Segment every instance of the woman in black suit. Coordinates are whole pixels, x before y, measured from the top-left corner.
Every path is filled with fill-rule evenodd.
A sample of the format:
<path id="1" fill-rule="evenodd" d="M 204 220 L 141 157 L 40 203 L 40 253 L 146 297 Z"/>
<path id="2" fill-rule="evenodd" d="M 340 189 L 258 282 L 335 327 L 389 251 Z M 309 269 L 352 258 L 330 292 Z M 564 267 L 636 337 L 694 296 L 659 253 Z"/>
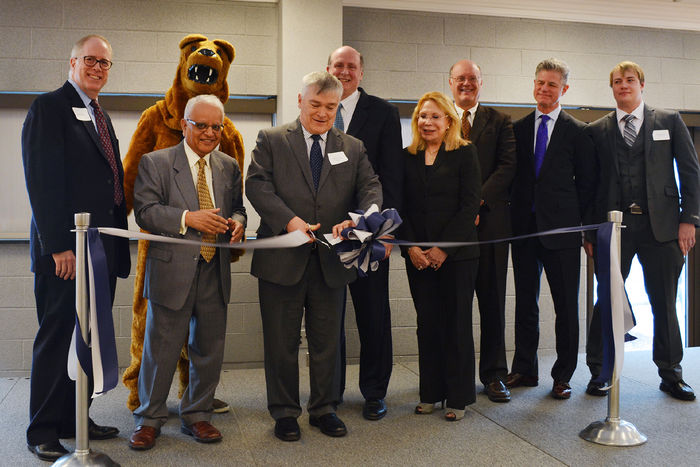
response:
<path id="1" fill-rule="evenodd" d="M 417 314 L 417 331 L 419 355 L 420 391 L 420 402 L 415 409 L 416 414 L 432 413 L 436 402 L 447 401 L 446 420 L 453 421 L 463 419 L 465 406 L 475 402 L 475 361 L 472 331 L 472 303 L 479 252 L 478 246 L 443 248 L 436 247 L 424 248 L 413 246 L 403 249 L 410 289 Z M 430 92 L 421 97 L 412 115 L 413 142 L 405 149 L 404 209 L 401 239 L 417 242 L 461 242 L 477 240 L 476 224 L 481 197 L 481 181 L 477 152 L 474 145 L 461 138 L 460 121 L 449 98 L 441 92 Z"/>

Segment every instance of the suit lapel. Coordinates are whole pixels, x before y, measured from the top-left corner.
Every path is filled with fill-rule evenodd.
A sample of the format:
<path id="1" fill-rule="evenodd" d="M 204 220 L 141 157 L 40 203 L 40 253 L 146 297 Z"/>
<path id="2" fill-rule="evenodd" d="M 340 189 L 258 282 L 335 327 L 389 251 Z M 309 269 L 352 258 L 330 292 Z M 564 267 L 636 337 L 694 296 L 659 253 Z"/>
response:
<path id="1" fill-rule="evenodd" d="M 213 151 L 210 155 L 210 162 L 212 173 L 212 180 L 214 196 L 215 196 L 214 205 L 221 209 L 219 214 L 223 217 L 227 217 L 227 206 L 225 194 L 226 180 L 224 176 L 224 168 L 220 160 Z"/>
<path id="2" fill-rule="evenodd" d="M 294 125 L 290 126 L 287 131 L 286 138 L 288 144 L 294 157 L 299 165 L 303 175 L 307 182 L 307 184 L 312 193 L 315 192 L 307 147 L 304 137 L 300 121 L 297 119 Z"/>
<path id="3" fill-rule="evenodd" d="M 175 174 L 174 178 L 178 189 L 183 197 L 190 211 L 195 211 L 199 209 L 199 200 L 193 180 L 192 174 L 184 148 L 184 141 L 174 148 L 175 153 L 173 167 Z"/>
<path id="4" fill-rule="evenodd" d="M 484 129 L 490 117 L 490 113 L 488 109 L 481 105 L 479 105 L 475 114 L 472 127 L 470 131 L 469 140 L 473 141 L 477 141 Z"/>
<path id="5" fill-rule="evenodd" d="M 569 122 L 569 116 L 562 109 L 554 125 L 551 137 L 547 146 L 541 168 L 539 172 L 540 176 L 545 172 L 552 163 L 553 155 L 552 155 L 563 142 Z M 534 139 L 534 129 L 531 135 Z M 533 162 L 534 160 L 534 149 L 533 151 Z"/>
<path id="6" fill-rule="evenodd" d="M 343 147 L 342 138 L 339 130 L 332 128 L 328 133 L 322 167 L 318 188 L 319 192 L 329 175 L 331 170 L 331 165 L 329 161 L 328 154 L 330 153 L 343 151 Z"/>
<path id="7" fill-rule="evenodd" d="M 643 127 L 644 132 L 643 136 L 644 150 L 645 163 L 647 168 L 652 167 L 651 163 L 652 161 L 652 134 L 654 129 L 655 121 L 655 112 L 651 109 L 648 106 L 644 105 L 644 123 L 643 121 L 644 129 Z M 639 135 L 642 135 L 641 130 Z"/>
<path id="8" fill-rule="evenodd" d="M 366 123 L 368 116 L 368 98 L 363 89 L 359 88 L 360 96 L 357 105 L 350 121 L 350 125 L 346 129 L 346 133 L 352 135 L 356 135 L 364 125 Z"/>
<path id="9" fill-rule="evenodd" d="M 534 142 L 535 120 L 535 112 L 533 111 L 527 117 L 526 115 L 524 123 L 522 126 L 524 133 L 523 143 L 525 148 L 525 153 L 527 156 L 527 161 L 533 178 L 535 177 L 534 164 Z"/>
<path id="10" fill-rule="evenodd" d="M 91 120 L 79 122 L 81 123 L 92 140 L 105 161 L 107 161 L 107 157 L 102 146 L 99 136 L 95 128 L 95 124 Z M 69 81 L 64 84 L 64 89 L 68 94 L 71 107 L 80 108 L 85 108 L 87 110 L 80 96 L 73 86 Z M 112 142 L 117 138 L 110 132 L 110 139 Z M 115 151 L 115 157 L 118 152 L 119 151 Z M 108 122 L 106 114 L 105 118 Z"/>

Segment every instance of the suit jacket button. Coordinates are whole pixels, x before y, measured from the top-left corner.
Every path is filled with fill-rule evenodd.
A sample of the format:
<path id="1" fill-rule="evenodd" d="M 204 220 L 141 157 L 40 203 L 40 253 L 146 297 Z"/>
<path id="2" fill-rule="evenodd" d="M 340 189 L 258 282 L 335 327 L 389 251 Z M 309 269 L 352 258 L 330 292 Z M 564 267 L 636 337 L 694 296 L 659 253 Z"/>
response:
<path id="1" fill-rule="evenodd" d="M 108 178 L 110 179 L 107 179 L 107 184 L 111 185 L 113 182 L 112 178 Z"/>
<path id="2" fill-rule="evenodd" d="M 110 209 L 109 208 L 108 213 L 110 216 L 113 215 L 114 212 L 113 209 Z"/>

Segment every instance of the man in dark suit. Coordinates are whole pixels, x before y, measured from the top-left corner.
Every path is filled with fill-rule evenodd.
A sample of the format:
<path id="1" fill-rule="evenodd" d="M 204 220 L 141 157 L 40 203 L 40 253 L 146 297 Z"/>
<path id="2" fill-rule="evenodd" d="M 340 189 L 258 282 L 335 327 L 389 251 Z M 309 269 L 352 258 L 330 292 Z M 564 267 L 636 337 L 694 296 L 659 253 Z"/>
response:
<path id="1" fill-rule="evenodd" d="M 595 222 L 605 222 L 607 212 L 613 210 L 622 211 L 624 228 L 621 235 L 621 266 L 623 277 L 627 279 L 633 258 L 636 254 L 643 270 L 645 286 L 654 318 L 653 358 L 661 378 L 660 389 L 681 400 L 695 400 L 694 390 L 683 381 L 681 364 L 683 350 L 675 303 L 679 276 L 684 262 L 683 258 L 695 244 L 695 227 L 700 224 L 700 172 L 696 153 L 688 130 L 677 112 L 651 108 L 643 102 L 644 73 L 637 63 L 624 61 L 615 66 L 610 74 L 610 84 L 617 107 L 613 112 L 591 124 L 588 129 L 596 148 L 600 167 L 600 183 L 596 197 Z M 602 352 L 600 318 L 594 309 L 587 346 L 587 363 L 592 375 L 586 392 L 593 395 L 606 395 L 603 384 L 595 381 L 601 370 Z M 674 161 L 677 168 L 680 191 L 674 173 Z M 593 255 L 592 246 L 586 243 L 587 254 Z"/>
<path id="2" fill-rule="evenodd" d="M 537 103 L 537 109 L 514 124 L 517 158 L 517 169 L 513 184 L 511 200 L 511 216 L 514 236 L 579 225 L 590 217 L 596 181 L 594 147 L 584 132 L 584 125 L 562 110 L 559 102 L 568 89 L 567 81 L 569 70 L 566 64 L 556 59 L 547 59 L 537 65 L 534 83 L 534 97 Z M 506 380 L 507 387 L 536 386 L 538 382 L 537 350 L 539 337 L 539 310 L 538 306 L 541 272 L 545 269 L 554 305 L 556 350 L 557 358 L 550 373 L 554 381 L 551 394 L 555 399 L 569 399 L 571 394 L 569 381 L 575 370 L 577 362 L 579 330 L 578 319 L 578 299 L 582 237 L 580 233 L 571 233 L 525 239 L 513 242 L 512 253 L 516 295 L 515 324 L 515 351 L 511 371 Z"/>
<path id="3" fill-rule="evenodd" d="M 346 213 L 354 209 L 367 209 L 373 204 L 382 205 L 381 187 L 368 159 L 362 142 L 332 127 L 342 91 L 342 84 L 328 72 L 314 72 L 304 77 L 304 87 L 298 97 L 300 117 L 292 123 L 260 131 L 246 178 L 246 195 L 261 218 L 258 239 L 296 230 L 331 232 L 337 237 L 342 229 L 352 225 Z M 310 358 L 310 395 L 308 403 L 309 422 L 328 436 L 344 436 L 347 428 L 334 412 L 339 390 L 339 345 L 341 316 L 346 285 L 356 277 L 356 271 L 343 266 L 334 250 L 314 242 L 296 248 L 276 250 L 255 250 L 250 273 L 259 279 L 259 294 L 263 326 L 268 408 L 276 422 L 274 435 L 285 441 L 296 441 L 301 437 L 297 417 L 302 413 L 299 402 L 298 361 L 301 322 L 304 315 Z"/>
<path id="4" fill-rule="evenodd" d="M 180 402 L 181 431 L 204 443 L 220 441 L 223 436 L 210 422 L 214 391 L 218 383 L 223 359 L 227 305 L 230 298 L 230 270 L 231 250 L 211 247 L 152 242 L 147 256 L 144 296 L 149 300 L 142 363 L 139 375 L 139 399 L 142 403 L 134 412 L 136 428 L 129 441 L 130 448 L 137 450 L 150 449 L 168 417 L 167 398 L 181 349 L 189 337 L 188 346 L 190 383 Z M 235 161 L 225 154 L 215 150 L 220 143 L 224 119 L 224 107 L 215 95 L 199 95 L 188 100 L 181 123 L 184 141 L 175 146 L 144 155 L 140 162 L 134 190 L 134 211 L 138 225 L 149 232 L 179 238 L 215 243 L 218 235 L 232 243 L 241 241 L 247 216 L 242 201 L 241 174 Z"/>
<path id="5" fill-rule="evenodd" d="M 75 436 L 75 383 L 69 379 L 67 372 L 67 357 L 75 321 L 75 256 L 74 213 L 90 212 L 92 226 L 127 228 L 126 213 L 122 188 L 123 174 L 118 143 L 108 115 L 98 105 L 97 98 L 109 75 L 112 53 L 110 44 L 101 36 L 91 35 L 78 40 L 71 53 L 69 79 L 60 89 L 37 97 L 29 111 L 22 130 L 22 152 L 27 188 L 32 209 L 30 245 L 39 328 L 34 342 L 30 390 L 30 423 L 26 433 L 29 450 L 43 460 L 56 460 L 67 452 L 58 439 Z M 109 271 L 111 291 L 113 300 L 117 277 L 127 277 L 130 269 L 129 245 L 127 239 L 105 236 L 103 240 Z M 89 439 L 105 439 L 117 436 L 117 428 L 99 426 L 89 420 Z"/>
<path id="6" fill-rule="evenodd" d="M 516 168 L 515 139 L 510 117 L 492 108 L 479 105 L 480 92 L 483 82 L 479 66 L 470 60 L 460 60 L 451 67 L 449 82 L 457 112 L 462 122 L 462 136 L 475 144 L 478 152 L 482 182 L 482 198 L 477 229 L 479 241 L 492 240 L 509 237 L 511 232 L 509 205 L 509 192 Z M 505 303 L 508 254 L 508 242 L 480 245 L 479 266 L 475 286 L 479 304 L 481 336 L 480 346 L 479 376 L 489 400 L 496 402 L 510 402 L 510 392 L 504 383 L 507 373 L 505 346 Z"/>
<path id="7" fill-rule="evenodd" d="M 336 128 L 361 140 L 364 144 L 370 162 L 381 183 L 384 203 L 381 209 L 394 208 L 400 211 L 403 186 L 403 166 L 401 129 L 398 109 L 384 100 L 366 93 L 359 85 L 363 75 L 363 57 L 356 49 L 345 45 L 330 54 L 326 70 L 338 78 L 344 86 L 335 121 Z M 362 412 L 365 419 L 378 420 L 384 417 L 387 411 L 385 398 L 391 374 L 393 360 L 388 282 L 389 272 L 389 261 L 382 261 L 376 271 L 368 271 L 367 277 L 357 279 L 349 285 L 354 307 L 360 343 L 360 364 L 359 387 L 365 401 Z M 345 384 L 345 335 L 343 318 L 341 334 L 341 376 L 339 400 L 342 400 Z M 391 248 L 388 244 L 387 249 L 390 254 Z"/>

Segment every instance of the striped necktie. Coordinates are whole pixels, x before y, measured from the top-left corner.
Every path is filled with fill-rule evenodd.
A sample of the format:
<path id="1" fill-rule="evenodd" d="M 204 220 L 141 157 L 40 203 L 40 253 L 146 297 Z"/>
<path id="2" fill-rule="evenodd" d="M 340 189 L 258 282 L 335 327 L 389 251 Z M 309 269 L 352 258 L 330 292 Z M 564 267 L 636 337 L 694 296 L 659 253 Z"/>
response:
<path id="1" fill-rule="evenodd" d="M 113 196 L 115 206 L 120 206 L 124 198 L 122 185 L 120 181 L 116 159 L 105 117 L 99 105 L 96 100 L 92 100 L 90 104 L 94 110 L 95 122 L 97 127 L 99 139 L 109 165 L 113 175 L 113 180 L 114 192 Z"/>
<path id="2" fill-rule="evenodd" d="M 630 147 L 633 145 L 637 137 L 636 130 L 634 123 L 633 123 L 636 118 L 633 114 L 627 114 L 622 118 L 625 122 L 623 133 L 623 137 L 626 144 Z"/>
<path id="3" fill-rule="evenodd" d="M 345 127 L 341 111 L 343 109 L 343 105 L 339 104 L 337 108 L 337 110 L 334 123 L 334 127 L 340 130 L 341 131 L 345 131 Z"/>

